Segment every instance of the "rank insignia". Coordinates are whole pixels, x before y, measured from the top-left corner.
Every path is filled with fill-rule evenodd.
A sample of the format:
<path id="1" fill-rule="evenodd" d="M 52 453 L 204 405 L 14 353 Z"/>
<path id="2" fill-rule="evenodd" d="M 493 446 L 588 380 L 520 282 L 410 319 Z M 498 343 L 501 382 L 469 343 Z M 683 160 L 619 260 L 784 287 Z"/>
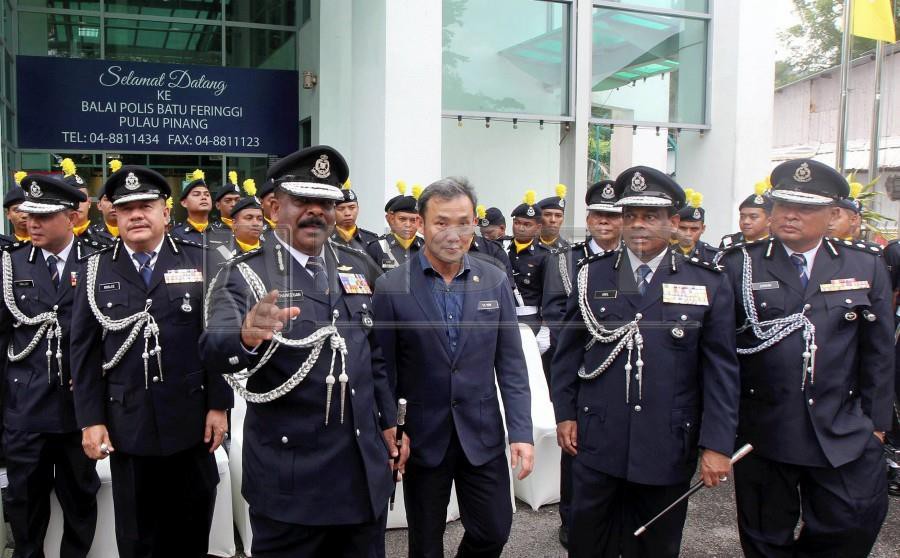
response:
<path id="1" fill-rule="evenodd" d="M 364 275 L 360 274 L 344 273 L 338 273 L 338 276 L 343 287 L 345 293 L 350 294 L 372 294 L 372 291 Z"/>
<path id="2" fill-rule="evenodd" d="M 702 285 L 687 285 L 663 283 L 663 302 L 666 303 L 705 306 L 709 306 L 706 287 Z"/>

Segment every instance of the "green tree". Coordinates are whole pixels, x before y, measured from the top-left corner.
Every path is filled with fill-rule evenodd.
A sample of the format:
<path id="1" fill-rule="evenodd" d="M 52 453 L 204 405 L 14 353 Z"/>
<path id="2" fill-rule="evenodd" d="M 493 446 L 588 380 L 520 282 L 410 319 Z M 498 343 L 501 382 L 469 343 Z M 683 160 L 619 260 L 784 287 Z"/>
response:
<path id="1" fill-rule="evenodd" d="M 823 70 L 836 66 L 840 63 L 841 53 L 843 13 L 843 3 L 839 0 L 792 0 L 800 23 L 780 32 L 777 37 L 791 50 L 785 60 L 776 61 L 776 86 L 780 86 Z M 851 53 L 855 57 L 873 49 L 876 41 L 852 36 Z"/>

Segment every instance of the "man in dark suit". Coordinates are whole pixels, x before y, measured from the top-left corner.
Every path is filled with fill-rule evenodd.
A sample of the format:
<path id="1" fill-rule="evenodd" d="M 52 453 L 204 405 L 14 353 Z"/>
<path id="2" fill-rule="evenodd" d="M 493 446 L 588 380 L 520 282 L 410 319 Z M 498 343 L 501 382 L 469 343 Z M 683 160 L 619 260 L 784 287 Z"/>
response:
<path id="1" fill-rule="evenodd" d="M 551 375 L 553 400 L 558 426 L 558 440 L 563 450 L 573 456 L 569 543 L 570 556 L 676 557 L 679 551 L 687 508 L 686 501 L 654 524 L 645 537 L 634 537 L 634 531 L 686 491 L 700 456 L 700 476 L 708 487 L 728 479 L 736 426 L 739 389 L 733 320 L 733 294 L 726 276 L 698 259 L 686 259 L 671 248 L 669 241 L 678 224 L 677 210 L 685 204 L 684 190 L 665 173 L 648 167 L 634 167 L 622 173 L 615 182 L 617 204 L 623 208 L 624 249 L 583 259 L 569 302 Z"/>
<path id="2" fill-rule="evenodd" d="M 836 211 L 835 202 L 848 196 L 849 186 L 841 174 L 816 160 L 801 159 L 784 162 L 772 171 L 772 239 L 732 247 L 722 259 L 735 291 L 742 389 L 738 441 L 752 444 L 756 450 L 735 467 L 736 494 L 742 549 L 747 556 L 868 556 L 888 510 L 883 452 L 884 431 L 890 428 L 895 375 L 890 277 L 878 248 L 851 241 L 823 238 Z M 798 521 L 803 523 L 798 537 L 794 535 Z"/>
<path id="3" fill-rule="evenodd" d="M 4 300 L 0 304 L 0 350 L 6 358 L 8 348 L 12 356 L 3 367 L 4 411 L 3 444 L 6 450 L 9 486 L 5 493 L 4 512 L 11 525 L 16 546 L 16 556 L 26 558 L 43 556 L 44 539 L 50 519 L 50 492 L 55 491 L 65 518 L 60 553 L 63 557 L 86 557 L 92 544 L 97 520 L 96 493 L 100 486 L 94 463 L 81 449 L 81 433 L 76 423 L 71 384 L 69 344 L 74 293 L 77 284 L 84 279 L 81 257 L 90 254 L 97 245 L 74 236 L 78 205 L 88 199 L 79 189 L 52 175 L 31 175 L 23 179 L 25 200 L 18 208 L 29 215 L 28 228 L 32 243 L 23 243 L 3 254 L 2 292 Z"/>
<path id="4" fill-rule="evenodd" d="M 279 227 L 265 246 L 232 259 L 215 280 L 207 332 L 201 337 L 201 352 L 207 367 L 248 380 L 245 389 L 230 381 L 249 403 L 245 425 L 243 494 L 250 505 L 253 557 L 324 556 L 367 558 L 375 549 L 393 485 L 388 456 L 397 454 L 395 428 L 397 413 L 381 354 L 373 335 L 371 288 L 378 270 L 366 255 L 354 249 L 327 240 L 335 219 L 334 203 L 344 198 L 340 189 L 350 171 L 342 156 L 330 146 L 314 146 L 285 157 L 268 170 L 276 188 L 274 209 Z"/>
<path id="5" fill-rule="evenodd" d="M 203 368 L 197 346 L 202 329 L 204 251 L 201 246 L 174 239 L 164 232 L 170 215 L 165 203 L 171 192 L 164 177 L 145 167 L 123 166 L 109 177 L 104 187 L 116 209 L 121 236 L 115 244 L 90 256 L 75 295 L 71 346 L 76 418 L 83 431 L 82 444 L 87 456 L 99 460 L 110 456 L 117 545 L 120 557 L 205 556 L 219 477 L 213 453 L 227 433 L 226 410 L 232 406 L 233 394 L 218 371 Z"/>
<path id="6" fill-rule="evenodd" d="M 505 274 L 492 264 L 465 254 L 474 233 L 476 200 L 473 189 L 462 179 L 443 179 L 427 187 L 420 197 L 419 209 L 423 222 L 425 242 L 422 252 L 378 280 L 374 300 L 378 339 L 399 397 L 408 399 L 406 427 L 412 449 L 403 482 L 409 532 L 409 555 L 413 557 L 443 557 L 443 535 L 451 485 L 455 480 L 462 521 L 466 531 L 457 556 L 499 557 L 509 535 L 512 518 L 503 421 L 495 385 L 499 385 L 504 405 L 512 468 L 520 466 L 519 479 L 529 475 L 533 462 L 530 390 L 512 296 Z"/>

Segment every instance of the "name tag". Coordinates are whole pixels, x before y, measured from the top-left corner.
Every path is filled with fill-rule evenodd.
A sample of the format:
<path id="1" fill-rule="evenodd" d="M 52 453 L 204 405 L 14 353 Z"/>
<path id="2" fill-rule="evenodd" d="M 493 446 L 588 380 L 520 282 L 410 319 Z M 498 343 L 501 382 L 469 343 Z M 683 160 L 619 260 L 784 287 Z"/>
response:
<path id="1" fill-rule="evenodd" d="M 399 264 L 395 261 L 391 259 L 386 258 L 382 260 L 381 266 L 385 269 L 392 269 L 398 267 Z"/>
<path id="2" fill-rule="evenodd" d="M 99 291 L 103 292 L 115 290 L 120 290 L 120 282 L 113 282 L 109 283 L 100 284 L 98 288 Z"/>
<path id="3" fill-rule="evenodd" d="M 487 301 L 479 301 L 478 306 L 479 310 L 488 310 L 499 309 L 499 305 L 498 301 L 494 300 L 489 300 Z"/>
<path id="4" fill-rule="evenodd" d="M 663 302 L 666 303 L 704 306 L 708 306 L 708 301 L 706 287 L 701 285 L 691 285 L 671 284 L 663 283 Z"/>
<path id="5" fill-rule="evenodd" d="M 199 282 L 203 282 L 203 275 L 199 270 L 193 269 L 176 269 L 165 272 L 164 277 L 165 284 L 175 284 Z"/>
<path id="6" fill-rule="evenodd" d="M 29 288 L 33 288 L 34 284 L 33 280 L 14 280 L 13 283 L 15 287 Z"/>
<path id="7" fill-rule="evenodd" d="M 594 299 L 613 299 L 617 298 L 617 290 L 603 290 L 599 291 L 594 291 L 594 296 L 593 294 Z"/>
<path id="8" fill-rule="evenodd" d="M 297 299 L 299 300 L 303 298 L 303 290 L 285 290 L 283 291 L 279 291 L 278 298 L 279 300 L 288 299 Z"/>
<path id="9" fill-rule="evenodd" d="M 766 290 L 779 289 L 780 285 L 778 281 L 770 281 L 766 282 L 751 283 L 751 289 L 755 291 Z"/>
<path id="10" fill-rule="evenodd" d="M 868 281 L 860 281 L 853 278 L 849 278 L 847 279 L 835 279 L 826 284 L 820 284 L 821 293 L 853 290 L 869 289 L 870 285 Z"/>
<path id="11" fill-rule="evenodd" d="M 337 273 L 345 293 L 350 294 L 372 294 L 372 291 L 364 275 L 360 274 L 344 273 Z"/>

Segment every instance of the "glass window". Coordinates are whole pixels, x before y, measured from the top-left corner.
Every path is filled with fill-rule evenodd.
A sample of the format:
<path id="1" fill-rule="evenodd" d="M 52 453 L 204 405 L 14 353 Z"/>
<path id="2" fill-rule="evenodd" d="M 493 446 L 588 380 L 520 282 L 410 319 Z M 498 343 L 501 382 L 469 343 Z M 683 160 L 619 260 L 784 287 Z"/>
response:
<path id="1" fill-rule="evenodd" d="M 598 125 L 591 125 L 589 134 L 588 157 L 588 183 L 593 183 L 603 179 L 614 180 L 623 171 L 633 166 L 644 165 L 670 173 L 675 172 L 676 138 L 675 134 L 663 129 L 658 134 L 654 129 L 638 128 L 635 132 L 631 128 L 618 126 L 613 129 L 608 126 Z"/>
<path id="2" fill-rule="evenodd" d="M 106 19 L 106 55 L 108 59 L 146 62 L 221 65 L 221 26 L 139 20 Z"/>
<path id="3" fill-rule="evenodd" d="M 568 84 L 570 49 L 570 5 L 540 1 L 502 0 L 443 0 L 443 108 L 445 112 L 460 111 L 509 112 L 528 114 L 568 115 Z"/>
<path id="4" fill-rule="evenodd" d="M 249 1 L 225 0 L 227 20 L 254 23 L 289 26 L 295 25 L 297 8 L 296 0 L 257 0 Z"/>
<path id="5" fill-rule="evenodd" d="M 227 27 L 227 51 L 226 64 L 231 67 L 237 67 L 292 70 L 296 69 L 296 33 L 289 31 L 235 27 Z"/>
<path id="6" fill-rule="evenodd" d="M 596 118 L 608 118 L 616 120 L 705 124 L 705 113 L 707 48 L 707 21 L 631 12 L 597 7 L 594 11 L 593 30 L 592 115 Z"/>
<path id="7" fill-rule="evenodd" d="M 67 0 L 18 0 L 18 8 L 31 7 L 65 9 L 86 10 L 99 10 L 100 2 L 88 0 L 87 1 Z"/>
<path id="8" fill-rule="evenodd" d="M 609 1 L 624 4 L 652 8 L 656 8 L 691 11 L 708 13 L 708 0 L 607 0 Z"/>
<path id="9" fill-rule="evenodd" d="M 268 165 L 268 159 L 265 157 L 227 157 L 227 171 L 236 171 L 238 174 L 238 182 L 243 189 L 243 182 L 247 179 L 254 179 L 257 189 L 265 182 Z"/>
<path id="10" fill-rule="evenodd" d="M 153 16 L 172 17 L 207 20 L 216 20 L 221 18 L 221 5 L 220 0 L 169 0 L 162 2 L 155 0 L 106 0 L 105 5 L 107 12 L 114 12 Z"/>
<path id="11" fill-rule="evenodd" d="M 19 17 L 18 39 L 19 45 L 18 54 L 27 55 L 68 57 L 69 58 L 100 58 L 100 47 L 99 18 L 84 16 L 20 12 Z"/>

